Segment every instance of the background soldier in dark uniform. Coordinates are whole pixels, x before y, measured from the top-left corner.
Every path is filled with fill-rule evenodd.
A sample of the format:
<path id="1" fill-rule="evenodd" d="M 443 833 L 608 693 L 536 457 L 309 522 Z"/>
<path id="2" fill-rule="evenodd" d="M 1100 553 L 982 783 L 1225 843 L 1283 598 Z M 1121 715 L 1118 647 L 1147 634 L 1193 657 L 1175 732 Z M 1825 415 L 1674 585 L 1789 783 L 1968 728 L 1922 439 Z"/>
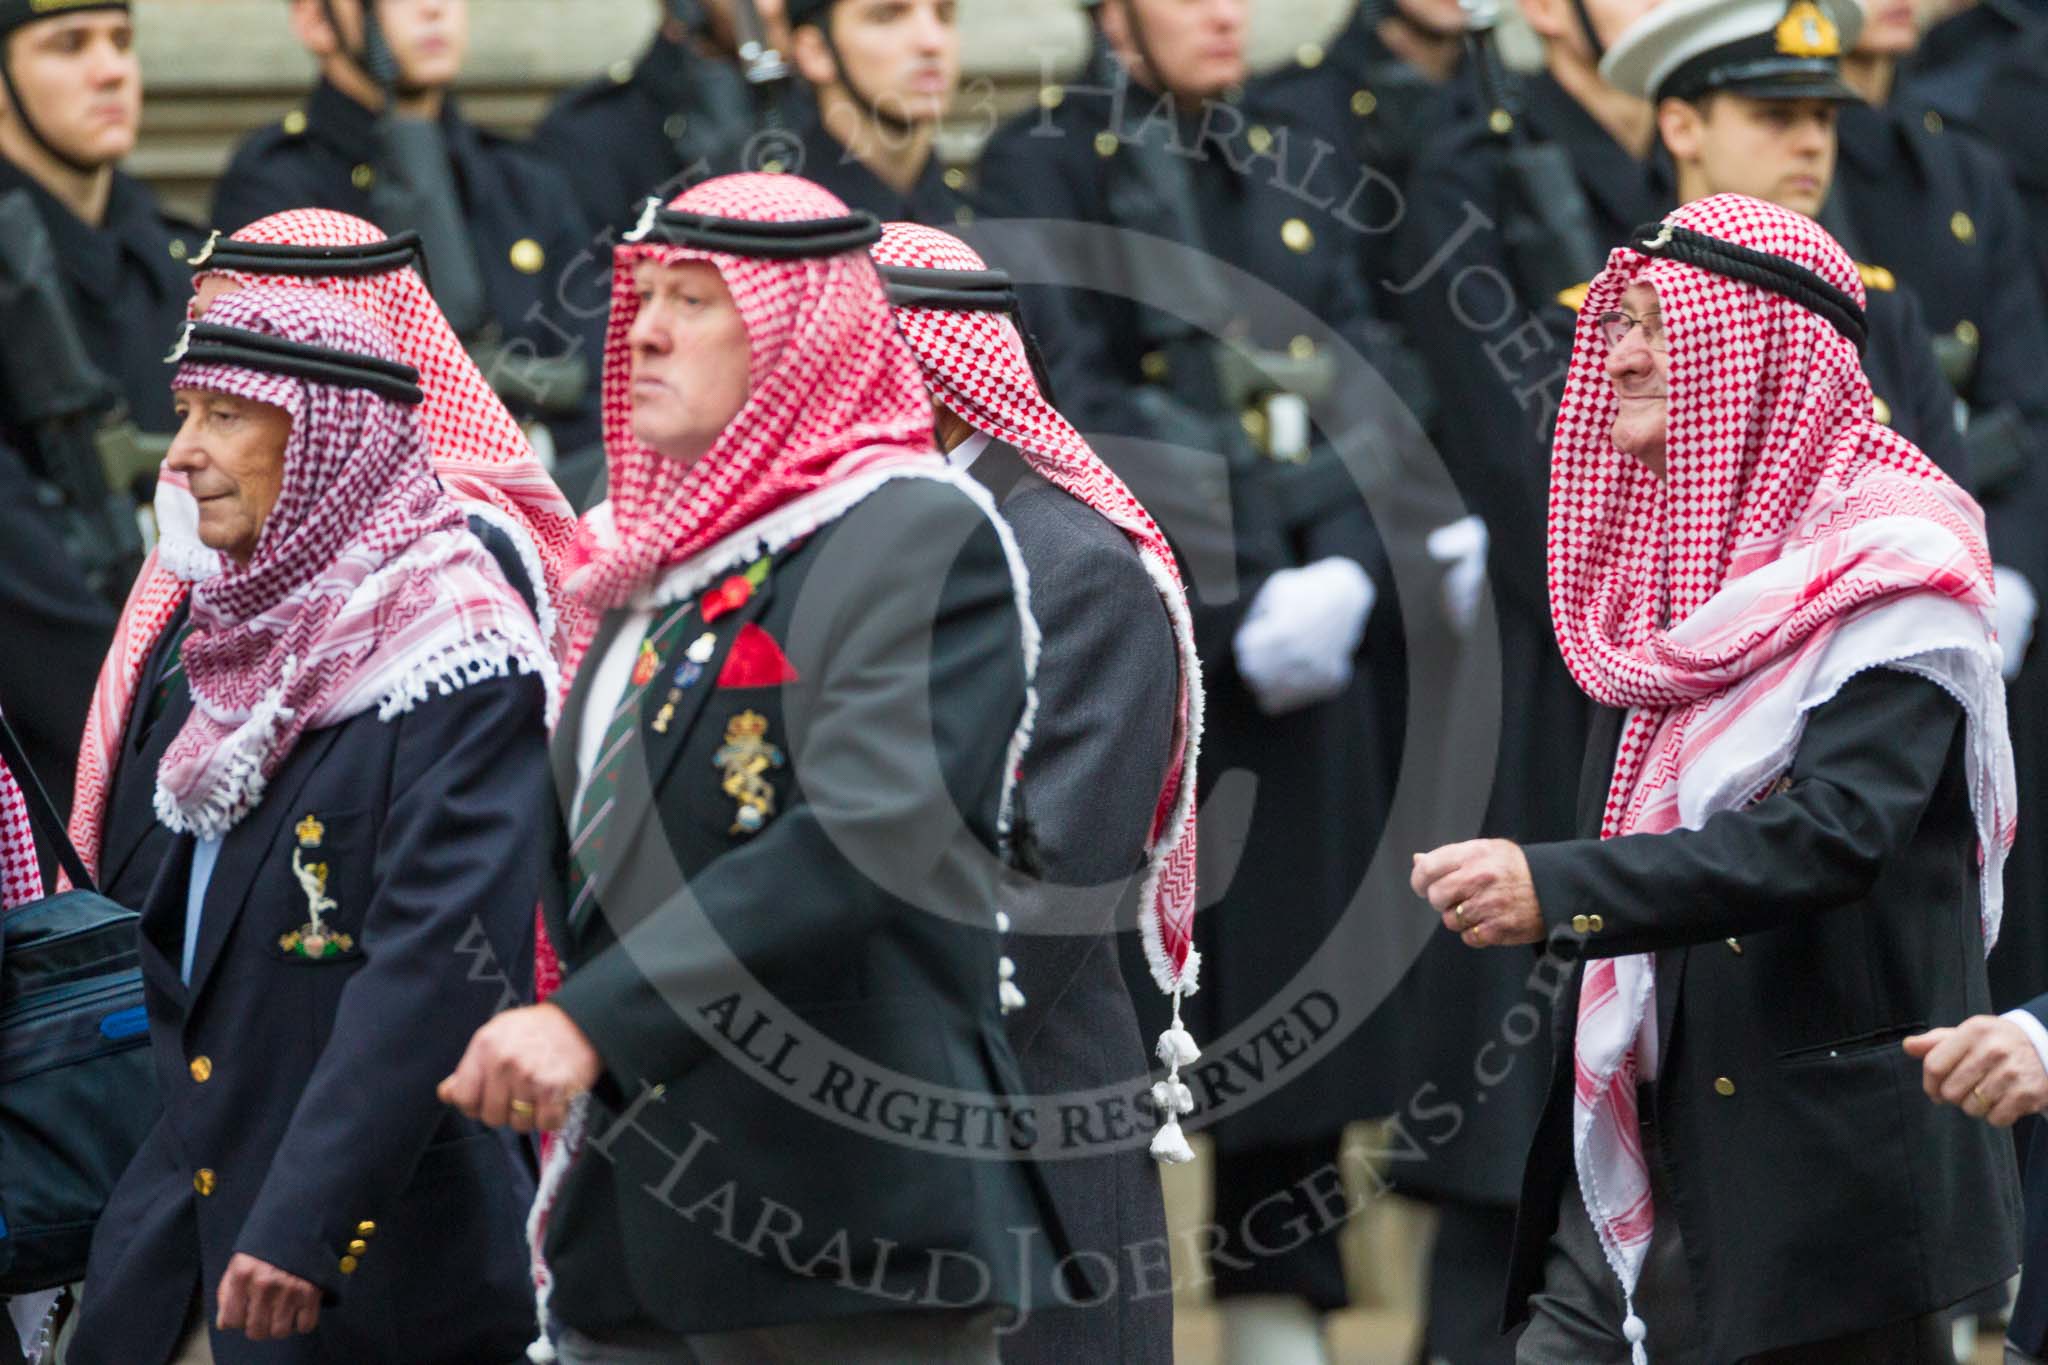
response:
<path id="1" fill-rule="evenodd" d="M 1347 148 L 1361 165 L 1372 167 L 1397 185 L 1406 181 L 1418 150 L 1439 121 L 1450 114 L 1454 102 L 1469 97 L 1464 60 L 1466 17 L 1458 0 L 1361 0 L 1347 24 L 1326 46 L 1310 42 L 1298 46 L 1292 63 L 1262 80 L 1261 108 L 1285 107 L 1294 127 L 1310 129 L 1336 146 Z"/>
<path id="2" fill-rule="evenodd" d="M 1843 74 L 1863 100 L 1840 106 L 1840 158 L 1831 208 L 1844 226 L 1835 235 L 1860 258 L 1888 263 L 1922 301 L 1944 371 L 1969 409 L 1965 437 L 1977 496 L 1987 510 L 1996 554 L 2000 554 L 2001 642 L 2006 647 L 2013 732 L 2026 808 L 2039 809 L 2048 796 L 2035 777 L 2048 763 L 2048 735 L 2036 718 L 2048 713 L 2048 668 L 2020 668 L 2033 626 L 2035 596 L 2048 585 L 2048 547 L 2039 532 L 2048 454 L 2048 320 L 2034 268 L 2034 244 L 2002 159 L 1974 138 L 1892 98 L 1897 62 L 1912 52 L 1916 39 L 1911 0 L 1878 0 Z M 1991 961 L 1994 1003 L 2005 1009 L 2032 999 L 2048 966 L 2048 919 L 2040 909 L 2048 890 L 2048 840 L 2024 820 L 2005 875 L 2014 908 Z"/>
<path id="3" fill-rule="evenodd" d="M 66 506 L 58 490 L 107 481 L 94 447 L 93 432 L 122 406 L 142 431 L 167 436 L 176 426 L 163 380 L 162 355 L 183 317 L 189 290 L 183 258 L 199 246 L 199 234 L 162 216 L 149 189 L 115 169 L 134 147 L 141 106 L 141 77 L 126 0 L 50 6 L 30 0 L 0 1 L 0 205 L 17 214 L 0 233 L 0 323 L 8 335 L 0 373 L 0 615 L 8 644 L 0 666 L 0 695 L 39 775 L 60 806 L 68 808 L 75 756 L 94 679 L 134 566 L 107 562 L 88 581 L 89 557 L 111 550 L 99 522 L 134 521 L 123 487 L 102 488 L 96 507 Z M 77 339 L 76 369 L 27 331 L 21 312 L 37 288 Z M 79 396 L 74 410 L 51 414 L 48 401 L 58 389 Z"/>
<path id="4" fill-rule="evenodd" d="M 1207 697 L 1203 770 L 1204 980 L 1188 1025 L 1206 1046 L 1285 1002 L 1278 993 L 1314 956 L 1361 888 L 1390 794 L 1394 730 L 1404 712 L 1400 622 L 1384 583 L 1386 551 L 1342 462 L 1294 423 L 1317 399 L 1314 365 L 1332 363 L 1310 337 L 1259 334 L 1250 300 L 1170 253 L 1176 243 L 1246 271 L 1316 314 L 1385 370 L 1390 352 L 1372 326 L 1358 273 L 1360 232 L 1374 211 L 1346 154 L 1256 105 L 1219 98 L 1243 81 L 1244 5 L 1109 0 L 1097 10 L 1098 47 L 1076 83 L 1042 89 L 1038 109 L 995 133 L 979 166 L 984 223 L 999 216 L 1121 229 L 1130 235 L 1090 239 L 1094 260 L 1053 265 L 1059 278 L 1105 278 L 1099 288 L 1039 291 L 1026 301 L 1066 412 L 1155 513 L 1188 568 Z M 1216 1225 L 1225 1231 L 1208 1267 L 1225 1308 L 1225 1359 L 1273 1365 L 1321 1358 L 1320 1314 L 1348 1301 L 1338 1242 L 1328 1227 L 1287 1250 L 1256 1246 L 1247 1215 L 1264 1199 L 1260 1219 L 1317 1221 L 1300 1187 L 1330 1174 L 1344 1124 L 1388 1112 L 1393 1103 L 1362 1028 L 1341 1048 L 1278 1088 L 1235 1103 L 1224 1065 L 1192 1071 L 1197 1124 L 1216 1140 Z M 1298 386 L 1234 383 L 1218 340 L 1231 336 L 1299 367 Z M 1258 639 L 1267 621 L 1294 620 L 1302 669 L 1279 679 Z M 1209 544 L 1183 510 L 1191 500 L 1229 501 L 1230 531 Z M 1138 305 L 1117 289 L 1176 301 L 1177 315 Z M 1142 1013 L 1157 992 L 1134 986 Z"/>
<path id="5" fill-rule="evenodd" d="M 801 165 L 790 167 L 827 188 L 853 208 L 869 210 L 881 218 L 951 228 L 972 221 L 963 170 L 943 168 L 934 142 L 937 128 L 960 85 L 960 43 L 955 0 L 797 0 L 789 6 L 792 64 L 815 94 L 815 111 L 801 123 Z"/>
<path id="6" fill-rule="evenodd" d="M 282 209 L 319 206 L 364 217 L 388 231 L 421 230 L 438 303 L 545 457 L 593 451 L 597 441 L 595 364 L 602 345 L 607 281 L 604 258 L 560 173 L 532 150 L 485 132 L 463 119 L 449 91 L 462 63 L 468 35 L 465 6 L 443 0 L 387 7 L 370 0 L 292 0 L 293 31 L 318 60 L 322 77 L 304 106 L 242 142 L 216 187 L 212 216 L 227 232 Z"/>
<path id="7" fill-rule="evenodd" d="M 648 48 L 637 61 L 620 60 L 598 79 L 560 97 L 533 133 L 533 145 L 554 163 L 573 187 L 583 217 L 594 226 L 620 226 L 620 214 L 633 212 L 651 194 L 666 199 L 690 182 L 727 167 L 756 130 L 760 107 L 740 67 L 731 19 L 734 0 L 656 0 L 664 18 Z M 781 0 L 758 0 L 756 7 L 774 47 L 788 49 Z"/>

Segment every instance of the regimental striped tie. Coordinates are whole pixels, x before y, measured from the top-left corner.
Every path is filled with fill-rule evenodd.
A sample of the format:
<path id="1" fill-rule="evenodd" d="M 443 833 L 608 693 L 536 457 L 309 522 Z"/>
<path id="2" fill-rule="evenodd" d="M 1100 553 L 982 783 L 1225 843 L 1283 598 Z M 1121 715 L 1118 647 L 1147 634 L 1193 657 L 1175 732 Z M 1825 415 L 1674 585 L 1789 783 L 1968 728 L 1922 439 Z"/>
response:
<path id="1" fill-rule="evenodd" d="M 194 629 L 194 622 L 188 612 L 169 648 L 163 670 L 145 708 L 141 730 L 144 734 L 160 717 L 175 689 L 184 685 L 185 672 L 182 660 L 182 646 Z"/>
<path id="2" fill-rule="evenodd" d="M 581 792 L 569 851 L 568 886 L 570 900 L 569 917 L 572 923 L 596 891 L 597 876 L 616 803 L 618 780 L 640 719 L 640 703 L 648 688 L 661 679 L 668 655 L 694 613 L 694 602 L 686 602 L 652 625 L 636 653 L 636 667 L 608 722 L 600 751 Z"/>

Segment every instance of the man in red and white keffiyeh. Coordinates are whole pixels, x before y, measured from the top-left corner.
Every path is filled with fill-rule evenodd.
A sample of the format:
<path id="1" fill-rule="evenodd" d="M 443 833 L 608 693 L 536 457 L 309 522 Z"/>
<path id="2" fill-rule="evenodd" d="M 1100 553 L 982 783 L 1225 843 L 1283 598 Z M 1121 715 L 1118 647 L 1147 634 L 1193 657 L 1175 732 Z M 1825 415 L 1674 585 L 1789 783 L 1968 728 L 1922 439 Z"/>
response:
<path id="1" fill-rule="evenodd" d="M 413 419 L 419 376 L 363 310 L 317 290 L 251 285 L 187 324 L 170 357 L 181 424 L 167 460 L 191 481 L 200 537 L 225 563 L 191 592 L 191 632 L 178 651 L 190 697 L 155 770 L 155 813 L 177 836 L 141 907 L 138 945 L 150 1030 L 163 1111 L 111 1195 L 94 1240 L 71 1358 L 85 1365 L 130 1361 L 375 1358 L 507 1359 L 526 1335 L 525 1257 L 512 1236 L 532 1185 L 498 1142 L 438 1104 L 432 1087 L 472 1032 L 500 1006 L 506 982 L 476 968 L 494 960 L 520 971 L 540 882 L 548 799 L 545 727 L 557 679 L 532 614 L 440 483 Z M 393 1307 L 405 1285 L 465 1284 L 458 1304 L 437 1289 L 430 1313 Z"/>
<path id="2" fill-rule="evenodd" d="M 271 215 L 210 243 L 195 259 L 193 316 L 201 316 L 221 296 L 249 285 L 314 289 L 348 300 L 376 322 L 394 341 L 399 357 L 418 371 L 424 396 L 415 417 L 440 482 L 478 531 L 507 547 L 506 571 L 531 594 L 544 639 L 555 645 L 557 601 L 576 531 L 576 515 L 446 321 L 415 266 L 416 246 L 390 240 L 373 224 L 346 214 L 309 208 Z M 160 539 L 130 595 L 95 689 L 82 744 L 71 817 L 71 835 L 89 869 L 101 871 L 115 900 L 145 890 L 155 860 L 122 840 L 107 869 L 99 866 L 113 798 L 136 698 L 152 655 L 189 593 L 190 585 L 216 574 L 220 557 L 197 540 L 196 510 L 183 474 L 168 467 L 161 471 L 155 506 Z"/>
<path id="3" fill-rule="evenodd" d="M 1614 252 L 1584 304 L 1555 436 L 1550 523 L 1550 596 L 1560 647 L 1577 682 L 1603 709 L 1581 807 L 1588 840 L 1521 849 L 1499 840 L 1453 845 L 1417 856 L 1414 886 L 1469 945 L 1576 943 L 1586 959 L 1528 1176 L 1510 1301 L 1514 1316 L 1533 1315 L 1521 1361 L 1735 1360 L 1801 1343 L 1827 1342 L 1831 1359 L 1919 1359 L 1917 1342 L 1946 1339 L 1939 1311 L 2010 1272 L 2009 1153 L 1964 1131 L 1967 1121 L 1927 1105 L 1901 1039 L 1985 999 L 1984 955 L 1996 938 L 2015 798 L 1981 510 L 1916 448 L 1871 417 L 1859 272 L 1833 239 L 1808 218 L 1738 195 L 1691 203 Z M 1881 1130 L 1887 1156 L 1864 1164 Z"/>
<path id="4" fill-rule="evenodd" d="M 989 1141 L 1020 1154 L 1033 1147 L 1003 1016 L 1032 987 L 1001 954 L 1005 864 L 1023 857 L 1017 778 L 1028 751 L 1037 642 L 1022 562 L 987 490 L 938 455 L 929 395 L 868 255 L 881 223 L 797 176 L 747 174 L 708 180 L 666 206 L 651 200 L 618 251 L 602 396 L 612 501 L 588 517 L 587 560 L 572 576 L 568 698 L 557 734 L 566 810 L 562 883 L 547 896 L 546 927 L 567 970 L 544 1004 L 506 1012 L 478 1032 L 441 1094 L 463 1112 L 522 1131 L 555 1129 L 531 1223 L 544 1339 L 529 1354 L 579 1365 L 629 1358 L 996 1363 L 998 1312 L 1046 1303 L 1061 1237 L 1036 1162 L 983 1160 Z M 787 1237 L 767 1258 L 681 1210 L 724 1188 Z M 871 1068 L 895 1097 L 872 1105 L 841 1093 Z M 732 1009 L 759 1020 L 752 1053 L 730 1047 Z"/>
<path id="5" fill-rule="evenodd" d="M 1192 1159 L 1178 1119 L 1192 1104 L 1178 1070 L 1195 1052 L 1178 1014 L 1180 997 L 1194 988 L 1200 959 L 1191 946 L 1195 904 L 1195 780 L 1201 708 L 1200 674 L 1189 610 L 1174 555 L 1148 512 L 1042 393 L 1016 313 L 1017 299 L 1009 278 L 948 233 L 910 223 L 890 223 L 872 253 L 889 289 L 899 325 L 924 369 L 949 460 L 991 488 L 1030 573 L 1033 611 L 1043 633 L 1031 754 L 1020 777 L 1038 866 L 1006 903 L 1016 933 L 1011 954 L 1034 995 L 1006 1021 L 1030 1090 L 1045 1096 L 1093 1092 L 1146 1074 L 1146 1052 L 1113 940 L 1119 914 L 1136 914 L 1153 979 L 1175 1002 L 1173 1025 L 1158 1043 L 1168 1074 L 1153 1093 L 1162 1118 L 1150 1147 L 1165 1162 Z M 1093 1160 L 1052 1162 L 1045 1175 L 1079 1251 L 1115 1260 L 1121 1247 L 1165 1235 L 1158 1176 L 1127 1164 L 1143 1156 L 1114 1152 Z M 1005 1339 L 1004 1359 L 1020 1364 L 1086 1357 L 1132 1362 L 1171 1359 L 1171 1306 L 1132 1289 L 1066 1314 L 1042 1310 Z"/>

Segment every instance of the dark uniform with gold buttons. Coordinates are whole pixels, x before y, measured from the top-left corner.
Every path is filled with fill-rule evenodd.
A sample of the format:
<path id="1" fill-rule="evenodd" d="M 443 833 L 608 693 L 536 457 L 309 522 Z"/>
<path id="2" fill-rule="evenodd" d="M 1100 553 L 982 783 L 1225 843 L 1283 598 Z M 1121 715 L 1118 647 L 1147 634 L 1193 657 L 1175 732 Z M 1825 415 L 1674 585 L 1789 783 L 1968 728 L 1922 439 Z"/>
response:
<path id="1" fill-rule="evenodd" d="M 983 219 L 1033 219 L 1127 231 L 1090 236 L 1080 259 L 1043 262 L 1049 276 L 1101 287 L 1025 290 L 1025 318 L 1041 337 L 1061 406 L 1157 516 L 1188 572 L 1206 694 L 1203 774 L 1205 895 L 1222 897 L 1203 917 L 1205 978 L 1186 1009 L 1205 1044 L 1293 1002 L 1280 993 L 1317 951 L 1360 889 L 1389 799 L 1404 656 L 1383 545 L 1350 474 L 1329 447 L 1287 431 L 1292 393 L 1244 393 L 1216 380 L 1215 338 L 1227 334 L 1306 370 L 1330 364 L 1339 384 L 1358 386 L 1316 340 L 1260 302 L 1260 290 L 1231 291 L 1144 246 L 1157 237 L 1229 264 L 1322 322 L 1386 373 L 1399 363 L 1369 314 L 1359 272 L 1363 207 L 1349 155 L 1314 157 L 1314 139 L 1247 96 L 1181 112 L 1126 78 L 1102 46 L 1076 81 L 1040 90 L 1039 107 L 995 132 L 977 168 Z M 1197 1123 L 1217 1141 L 1216 1223 L 1236 1238 L 1248 1206 L 1333 1162 L 1342 1125 L 1392 1107 L 1356 1015 L 1377 1001 L 1346 1003 L 1348 1040 L 1326 1059 L 1245 1101 L 1219 1070 L 1192 1079 Z M 1330 557 L 1351 558 L 1381 585 L 1352 684 L 1336 699 L 1268 716 L 1238 670 L 1232 642 L 1248 605 L 1270 574 Z M 1286 1293 L 1327 1311 L 1347 1302 L 1336 1238 L 1322 1234 L 1281 1255 L 1212 1257 L 1219 1295 Z M 1131 287 L 1181 308 L 1200 298 L 1217 313 L 1195 326 L 1132 302 Z M 1256 798 L 1216 800 L 1222 775 L 1257 775 Z M 1141 967 L 1131 969 L 1142 1015 L 1160 999 Z M 1414 429 L 1406 412 L 1389 414 L 1388 431 Z M 1217 532 L 1216 508 L 1234 517 Z"/>
<path id="2" fill-rule="evenodd" d="M 76 752 L 94 680 L 112 635 L 115 605 L 93 595 L 68 553 L 49 507 L 56 488 L 32 437 L 10 413 L 5 383 L 0 383 L 0 623 L 5 623 L 6 647 L 0 666 L 0 699 L 38 774 L 62 809 L 69 809 Z M 109 381 L 142 432 L 166 436 L 176 428 L 161 361 L 182 322 L 191 287 L 183 259 L 202 245 L 204 231 L 165 215 L 146 185 L 114 169 L 104 217 L 97 225 L 83 221 L 21 168 L 0 158 L 0 196 L 25 195 L 49 237 L 64 299 L 88 360 Z M 19 25 L 39 18 L 24 5 L 0 5 L 0 43 Z M 19 243 L 0 243 L 0 251 L 19 249 Z"/>
<path id="3" fill-rule="evenodd" d="M 507 343 L 508 369 L 520 356 L 589 358 L 580 406 L 573 414 L 546 418 L 555 449 L 567 453 L 592 447 L 598 441 L 596 359 L 601 352 L 610 278 L 609 246 L 596 238 L 559 171 L 533 150 L 478 128 L 463 118 L 450 97 L 440 117 L 490 313 Z M 283 209 L 317 207 L 375 220 L 370 193 L 378 178 L 377 115 L 323 80 L 305 103 L 273 126 L 256 131 L 239 146 L 216 187 L 212 217 L 228 232 Z M 522 422 L 539 416 L 513 383 L 500 386 L 508 405 Z"/>
<path id="4" fill-rule="evenodd" d="M 2040 533 L 2048 501 L 2048 316 L 2033 269 L 2033 240 L 2001 160 L 1972 137 L 1898 106 L 1876 108 L 1857 103 L 1843 108 L 1835 198 L 1862 251 L 1891 264 L 1927 309 L 1948 374 L 1969 409 L 1968 441 L 1977 496 L 1986 509 L 1994 557 L 2026 577 L 2038 594 L 2048 587 L 2048 538 Z M 2006 882 L 2014 909 L 1992 963 L 1995 1000 L 2006 1008 L 2033 998 L 2048 960 L 2048 839 L 2024 827 L 2008 861 Z M 2048 669 L 2037 663 L 2024 669 L 2011 685 L 2010 705 L 2024 808 L 2035 809 L 2048 799 L 2048 722 Z"/>
<path id="5" fill-rule="evenodd" d="M 666 202 L 689 181 L 722 168 L 754 130 L 754 106 L 734 58 L 713 51 L 703 34 L 685 31 L 679 35 L 664 26 L 638 61 L 622 59 L 593 81 L 560 97 L 534 131 L 532 145 L 555 165 L 570 184 L 582 215 L 593 227 L 620 226 L 621 215 L 636 212 L 643 199 L 656 195 Z"/>
<path id="6" fill-rule="evenodd" d="M 1463 62 L 1447 81 L 1438 81 L 1397 55 L 1380 35 L 1380 26 L 1399 5 L 1360 3 L 1345 26 L 1325 44 L 1310 42 L 1297 45 L 1291 63 L 1261 80 L 1261 108 L 1288 111 L 1290 126 L 1315 133 L 1397 186 L 1405 185 L 1421 147 L 1440 125 L 1476 97 Z"/>

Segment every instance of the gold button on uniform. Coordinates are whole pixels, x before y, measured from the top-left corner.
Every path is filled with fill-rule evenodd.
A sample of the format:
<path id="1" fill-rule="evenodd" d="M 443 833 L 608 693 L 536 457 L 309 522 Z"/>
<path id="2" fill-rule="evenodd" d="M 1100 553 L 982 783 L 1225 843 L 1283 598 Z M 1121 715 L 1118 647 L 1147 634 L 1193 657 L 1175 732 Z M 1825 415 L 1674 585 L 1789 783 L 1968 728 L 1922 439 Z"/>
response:
<path id="1" fill-rule="evenodd" d="M 1280 231 L 1281 240 L 1292 251 L 1298 254 L 1305 254 L 1313 249 L 1315 242 L 1314 234 L 1307 223 L 1299 218 L 1289 218 L 1282 225 Z"/>
<path id="2" fill-rule="evenodd" d="M 353 186 L 360 191 L 368 191 L 376 181 L 376 174 L 373 167 L 366 163 L 355 165 L 351 173 L 350 179 Z"/>
<path id="3" fill-rule="evenodd" d="M 173 260 L 182 261 L 186 259 L 189 249 L 185 241 L 178 238 L 172 238 L 167 245 L 168 253 Z"/>
<path id="4" fill-rule="evenodd" d="M 358 1267 L 357 1257 L 344 1255 L 339 1261 L 338 1266 L 341 1273 L 345 1275 L 352 1275 Z"/>
<path id="5" fill-rule="evenodd" d="M 194 1081 L 202 1084 L 208 1081 L 213 1073 L 213 1066 L 209 1057 L 202 1055 L 193 1058 L 189 1064 L 189 1071 Z"/>
<path id="6" fill-rule="evenodd" d="M 607 73 L 611 81 L 615 84 L 623 85 L 631 80 L 633 72 L 633 63 L 627 59 L 621 59 L 611 64 Z"/>
<path id="7" fill-rule="evenodd" d="M 1959 210 L 1951 216 L 1950 225 L 1952 233 L 1959 241 L 1967 244 L 1974 241 L 1976 231 L 1972 218 L 1965 212 Z"/>
<path id="8" fill-rule="evenodd" d="M 1513 130 L 1514 118 L 1505 108 L 1496 108 L 1488 115 L 1488 128 L 1497 135 L 1504 135 Z"/>
<path id="9" fill-rule="evenodd" d="M 348 1254 L 359 1257 L 367 1251 L 368 1245 L 366 1241 L 359 1238 L 348 1243 L 347 1250 Z"/>
<path id="10" fill-rule="evenodd" d="M 1594 914 L 1589 917 L 1589 928 L 1591 932 L 1596 934 L 1604 931 L 1604 918 L 1598 914 Z"/>
<path id="11" fill-rule="evenodd" d="M 524 274 L 532 275 L 540 273 L 546 262 L 545 252 L 538 242 L 530 238 L 522 238 L 513 244 L 509 252 L 509 259 L 514 268 Z"/>
<path id="12" fill-rule="evenodd" d="M 1041 87 L 1038 94 L 1038 103 L 1043 109 L 1050 110 L 1059 106 L 1064 98 L 1064 88 L 1057 84 L 1050 84 Z"/>
<path id="13" fill-rule="evenodd" d="M 974 221 L 974 211 L 968 204 L 955 207 L 954 216 L 957 223 L 964 226 L 970 224 Z"/>
<path id="14" fill-rule="evenodd" d="M 1943 130 L 1944 124 L 1942 116 L 1935 110 L 1930 109 L 1923 115 L 1923 125 L 1930 134 L 1940 134 Z"/>
<path id="15" fill-rule="evenodd" d="M 1732 1096 L 1735 1092 L 1735 1083 L 1729 1078 L 1725 1076 L 1715 1079 L 1714 1086 L 1716 1093 L 1724 1097 Z"/>
<path id="16" fill-rule="evenodd" d="M 373 1221 L 365 1220 L 357 1224 L 356 1231 L 360 1236 L 367 1237 L 373 1235 L 376 1230 L 376 1225 Z"/>
<path id="17" fill-rule="evenodd" d="M 1888 402 L 1881 397 L 1873 395 L 1872 414 L 1874 419 L 1881 424 L 1890 425 L 1892 420 L 1892 409 Z"/>
<path id="18" fill-rule="evenodd" d="M 1350 101 L 1350 106 L 1354 115 L 1361 117 L 1371 116 L 1377 106 L 1377 96 L 1367 88 L 1354 91 Z"/>
<path id="19" fill-rule="evenodd" d="M 1320 45 L 1312 42 L 1300 45 L 1296 52 L 1296 60 L 1302 67 L 1312 69 L 1320 65 L 1325 58 L 1325 49 Z"/>
<path id="20" fill-rule="evenodd" d="M 688 117 L 680 113 L 676 113 L 668 116 L 663 123 L 663 134 L 672 141 L 680 138 L 688 131 Z"/>
<path id="21" fill-rule="evenodd" d="M 210 1168 L 200 1168 L 193 1178 L 193 1187 L 198 1194 L 203 1197 L 211 1196 L 217 1187 L 216 1175 Z"/>
<path id="22" fill-rule="evenodd" d="M 966 172 L 958 167 L 947 168 L 942 177 L 943 183 L 949 188 L 956 191 L 963 189 L 967 180 Z"/>
<path id="23" fill-rule="evenodd" d="M 1583 935 L 1588 934 L 1591 930 L 1591 922 L 1589 916 L 1581 913 L 1573 917 L 1571 923 L 1574 932 Z"/>
<path id="24" fill-rule="evenodd" d="M 1289 341 L 1288 350 L 1290 357 L 1298 361 L 1308 361 L 1316 356 L 1316 346 L 1313 340 L 1307 336 L 1297 335 Z"/>
<path id="25" fill-rule="evenodd" d="M 281 121 L 282 131 L 289 136 L 296 137 L 304 134 L 308 125 L 307 117 L 303 110 L 294 109 L 286 114 Z"/>
<path id="26" fill-rule="evenodd" d="M 1963 319 L 1957 323 L 1953 330 L 1953 334 L 1957 340 L 1966 346 L 1975 347 L 1979 344 L 1980 338 L 1979 330 L 1973 322 L 1967 319 Z"/>
<path id="27" fill-rule="evenodd" d="M 768 174 L 781 174 L 787 169 L 783 159 L 771 157 L 764 160 L 759 168 L 762 172 Z"/>
<path id="28" fill-rule="evenodd" d="M 1255 153 L 1262 155 L 1270 151 L 1275 141 L 1272 132 L 1263 125 L 1252 125 L 1247 133 L 1247 143 Z"/>
<path id="29" fill-rule="evenodd" d="M 1169 360 L 1164 352 L 1155 350 L 1144 353 L 1140 361 L 1141 373 L 1147 381 L 1156 383 L 1162 381 L 1167 377 L 1169 370 Z"/>
<path id="30" fill-rule="evenodd" d="M 1113 156 L 1117 151 L 1121 142 L 1115 133 L 1106 130 L 1097 133 L 1093 140 L 1093 145 L 1098 156 L 1105 158 Z"/>

